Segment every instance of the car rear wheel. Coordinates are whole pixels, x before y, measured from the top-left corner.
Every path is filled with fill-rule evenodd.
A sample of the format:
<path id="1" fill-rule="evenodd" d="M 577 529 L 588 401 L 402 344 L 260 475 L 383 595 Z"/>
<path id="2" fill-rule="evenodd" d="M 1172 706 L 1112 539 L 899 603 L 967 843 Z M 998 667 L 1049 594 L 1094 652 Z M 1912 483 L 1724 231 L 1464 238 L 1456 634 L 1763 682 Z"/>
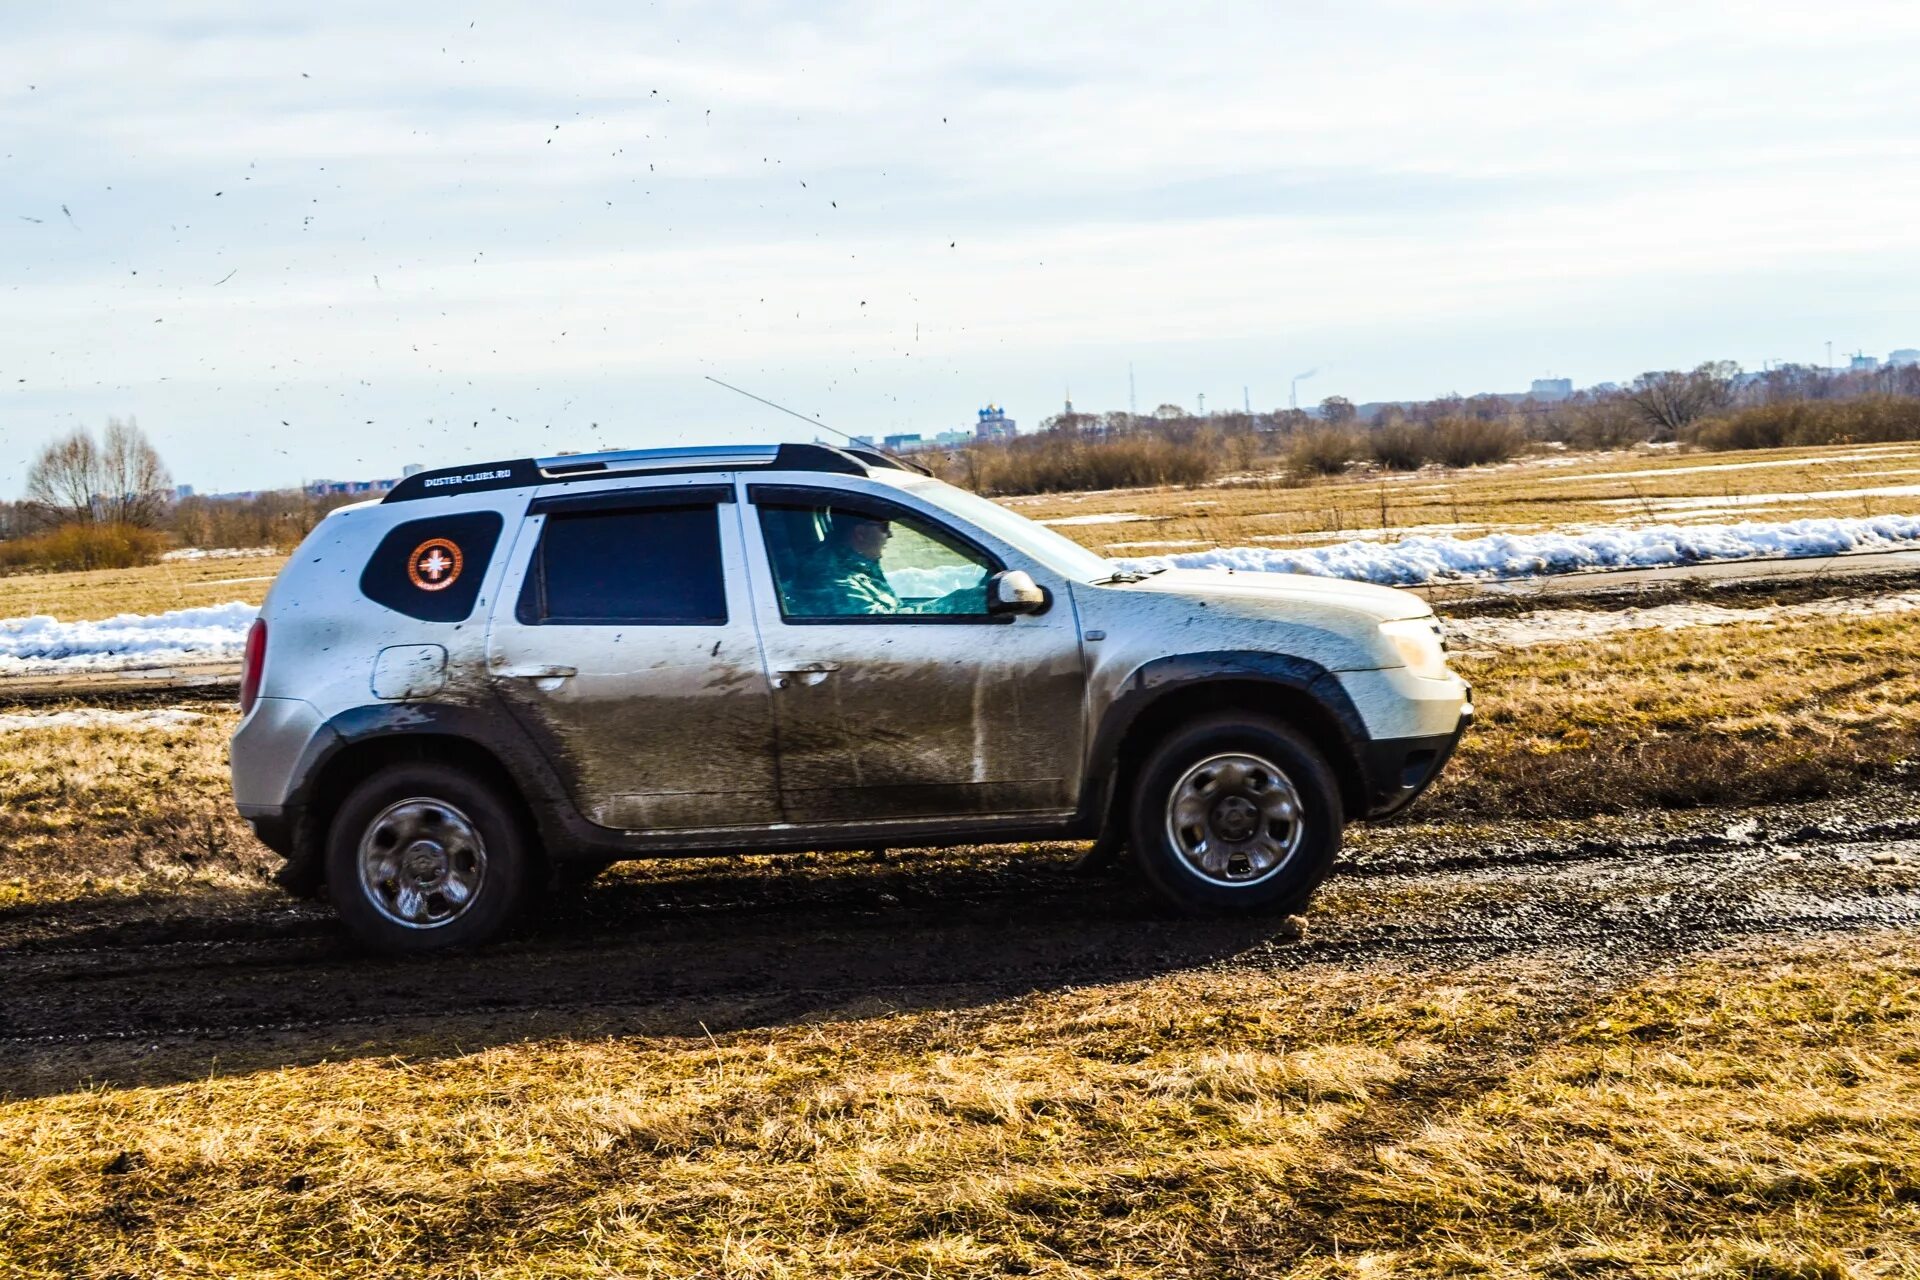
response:
<path id="1" fill-rule="evenodd" d="M 1130 822 L 1134 855 L 1146 879 L 1175 906 L 1195 915 L 1301 911 L 1330 870 L 1340 845 L 1344 816 L 1338 784 L 1321 753 L 1300 733 L 1276 721 L 1226 713 L 1196 720 L 1175 731 L 1148 756 L 1137 775 Z"/>
<path id="2" fill-rule="evenodd" d="M 500 934 L 520 908 L 528 883 L 529 842 L 518 816 L 486 785 L 462 769 L 429 762 L 414 762 L 383 769 L 354 788 L 338 811 L 329 831 L 327 880 L 334 905 L 349 930 L 364 946 L 390 954 L 415 953 L 482 943 Z"/>

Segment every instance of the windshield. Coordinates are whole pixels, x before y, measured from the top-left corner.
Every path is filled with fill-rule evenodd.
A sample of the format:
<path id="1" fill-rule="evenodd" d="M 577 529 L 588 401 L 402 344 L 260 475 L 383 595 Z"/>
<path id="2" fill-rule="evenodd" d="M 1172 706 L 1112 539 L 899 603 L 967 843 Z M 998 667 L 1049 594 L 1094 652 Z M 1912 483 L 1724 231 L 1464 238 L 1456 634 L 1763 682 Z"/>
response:
<path id="1" fill-rule="evenodd" d="M 1027 553 L 1051 569 L 1078 581 L 1091 582 L 1112 578 L 1116 570 L 1113 563 L 1060 534 L 987 499 L 936 480 L 911 486 L 913 492 Z"/>

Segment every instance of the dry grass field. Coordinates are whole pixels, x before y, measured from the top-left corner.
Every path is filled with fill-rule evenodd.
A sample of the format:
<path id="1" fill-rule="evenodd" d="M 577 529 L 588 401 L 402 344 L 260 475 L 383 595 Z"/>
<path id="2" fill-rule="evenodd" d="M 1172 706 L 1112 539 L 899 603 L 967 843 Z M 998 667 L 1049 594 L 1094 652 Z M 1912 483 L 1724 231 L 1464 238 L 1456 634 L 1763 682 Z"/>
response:
<path id="1" fill-rule="evenodd" d="M 1474 684 L 1480 719 L 1445 778 L 1406 821 L 1363 830 L 1305 926 L 1171 922 L 1144 904 L 1127 879 L 1073 876 L 1064 845 L 809 855 L 626 867 L 486 955 L 392 964 L 351 955 L 322 908 L 288 902 L 225 794 L 230 705 L 192 700 L 171 723 L 0 727 L 0 1275 L 1401 1277 L 1406 1276 L 1920 1278 L 1920 803 L 1909 782 L 1920 729 L 1920 612 L 1847 613 L 1467 649 L 1455 663 Z M 1089 544 L 1192 536 L 1229 544 L 1380 526 L 1375 490 L 1391 489 L 1390 523 L 1528 528 L 1631 516 L 1604 504 L 1894 486 L 1920 453 L 1902 446 L 1744 456 L 1649 453 L 1404 480 L 1066 496 L 1016 505 L 1031 515 L 1136 512 L 1152 521 L 1062 527 Z M 0 579 L 0 613 L 88 617 L 260 596 L 276 561 L 217 560 L 103 574 Z M 1760 518 L 1916 506 L 1853 496 L 1753 511 Z M 1745 589 L 1742 608 L 1860 588 Z M 184 695 L 154 693 L 114 704 L 133 717 Z M 15 716 L 86 708 L 40 701 Z"/>
<path id="2" fill-rule="evenodd" d="M 1920 501 L 1920 444 L 1894 444 L 1718 453 L 1649 449 L 1589 455 L 1548 454 L 1483 468 L 1395 473 L 1366 472 L 1302 483 L 1278 474 L 1237 478 L 1194 489 L 1125 490 L 1003 499 L 1008 506 L 1038 520 L 1102 521 L 1056 527 L 1101 554 L 1132 556 L 1241 545 L 1309 546 L 1356 537 L 1387 540 L 1410 532 L 1466 537 L 1594 525 L 1786 520 L 1806 516 L 1860 516 L 1912 512 Z"/>
<path id="3" fill-rule="evenodd" d="M 1920 943 L 1895 932 L 1736 948 L 1575 990 L 1553 954 L 1431 973 L 1380 965 L 1273 975 L 1188 975 L 1010 1000 L 967 1011 L 868 1012 L 715 1036 L 583 1036 L 464 1051 L 454 1042 L 285 1068 L 1 1103 L 0 1268 L 13 1275 L 800 1276 L 1914 1276 L 1920 1265 Z"/>
<path id="4" fill-rule="evenodd" d="M 153 613 L 218 604 L 233 600 L 260 601 L 286 557 L 271 555 L 168 561 L 141 568 L 0 576 L 0 618 L 45 614 L 65 620 L 99 620 L 122 613 Z"/>
<path id="5" fill-rule="evenodd" d="M 1448 812 L 1572 816 L 1631 809 L 1784 800 L 1844 791 L 1867 778 L 1905 776 L 1920 762 L 1920 613 L 1801 620 L 1699 629 L 1631 631 L 1583 643 L 1457 655 L 1453 664 L 1475 687 L 1479 719 L 1426 806 Z"/>

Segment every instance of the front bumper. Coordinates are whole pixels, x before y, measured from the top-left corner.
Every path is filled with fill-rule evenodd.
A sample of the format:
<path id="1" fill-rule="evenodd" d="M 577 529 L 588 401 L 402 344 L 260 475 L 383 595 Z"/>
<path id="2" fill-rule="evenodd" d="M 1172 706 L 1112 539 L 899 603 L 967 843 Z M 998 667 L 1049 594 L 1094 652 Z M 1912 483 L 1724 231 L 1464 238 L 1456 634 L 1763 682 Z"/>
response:
<path id="1" fill-rule="evenodd" d="M 1368 801 L 1364 818 L 1377 819 L 1392 815 L 1408 807 L 1440 773 L 1474 718 L 1473 706 L 1470 699 L 1461 709 L 1456 727 L 1447 734 L 1374 740 L 1363 745 L 1362 756 Z"/>

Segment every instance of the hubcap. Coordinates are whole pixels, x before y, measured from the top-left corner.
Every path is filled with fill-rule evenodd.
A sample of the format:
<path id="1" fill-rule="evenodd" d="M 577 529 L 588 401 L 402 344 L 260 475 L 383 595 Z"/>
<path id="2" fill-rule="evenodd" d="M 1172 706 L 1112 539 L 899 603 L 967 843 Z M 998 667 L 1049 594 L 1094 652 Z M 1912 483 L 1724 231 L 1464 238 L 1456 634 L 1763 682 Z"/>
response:
<path id="1" fill-rule="evenodd" d="M 1167 832 L 1172 845 L 1196 876 L 1216 884 L 1241 887 L 1262 881 L 1282 869 L 1298 849 L 1303 837 L 1302 808 L 1297 791 L 1285 773 L 1270 761 L 1247 753 L 1227 753 L 1206 758 L 1189 768 L 1172 788 L 1167 805 Z"/>
<path id="2" fill-rule="evenodd" d="M 408 929 L 440 928 L 458 918 L 472 905 L 484 882 L 486 867 L 485 847 L 471 819 L 455 806 L 431 798 L 411 798 L 391 804 L 368 824 L 359 846 L 359 866 L 362 888 L 368 899 L 385 918 Z"/>

